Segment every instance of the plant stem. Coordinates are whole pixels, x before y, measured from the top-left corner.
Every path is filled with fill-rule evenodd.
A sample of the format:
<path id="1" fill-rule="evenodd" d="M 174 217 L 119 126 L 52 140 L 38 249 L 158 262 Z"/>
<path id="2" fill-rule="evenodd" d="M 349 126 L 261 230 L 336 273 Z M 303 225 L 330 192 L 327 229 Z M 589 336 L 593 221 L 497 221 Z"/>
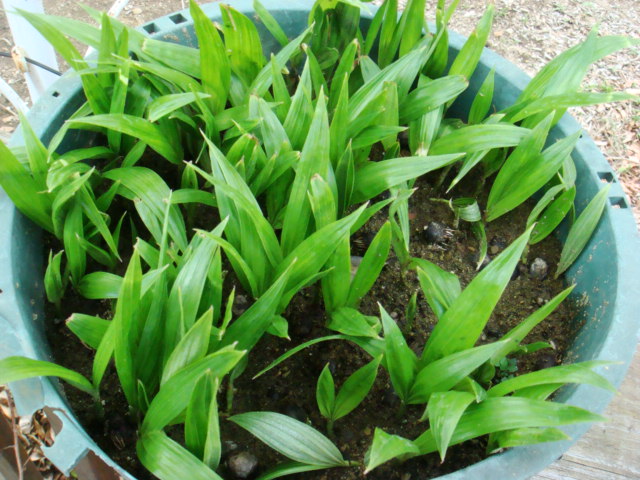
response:
<path id="1" fill-rule="evenodd" d="M 327 430 L 329 437 L 333 438 L 335 437 L 334 428 L 334 422 L 332 419 L 328 419 L 327 422 Z"/>

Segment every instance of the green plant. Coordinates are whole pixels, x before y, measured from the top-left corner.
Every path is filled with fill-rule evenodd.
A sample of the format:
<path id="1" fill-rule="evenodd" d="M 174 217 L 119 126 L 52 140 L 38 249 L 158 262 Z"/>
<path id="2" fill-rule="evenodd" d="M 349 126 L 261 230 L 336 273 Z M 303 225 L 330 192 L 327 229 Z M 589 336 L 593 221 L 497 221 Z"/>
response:
<path id="1" fill-rule="evenodd" d="M 327 429 L 330 435 L 333 435 L 333 425 L 335 421 L 345 416 L 359 405 L 369 392 L 376 378 L 380 359 L 379 358 L 372 361 L 355 372 L 345 381 L 342 387 L 336 395 L 334 380 L 328 364 L 323 369 L 318 380 L 316 394 L 316 398 L 321 414 L 328 420 Z"/>
<path id="2" fill-rule="evenodd" d="M 309 27 L 291 41 L 268 11 L 255 0 L 257 18 L 283 48 L 266 59 L 255 22 L 228 6 L 221 6 L 221 25 L 214 25 L 194 0 L 189 4 L 199 48 L 158 41 L 88 8 L 100 28 L 61 18 L 19 11 L 52 43 L 79 77 L 86 100 L 45 146 L 23 118 L 24 151 L 0 145 L 0 184 L 17 207 L 58 241 L 49 256 L 44 282 L 47 297 L 61 311 L 66 294 L 110 302 L 112 313 L 104 318 L 76 311 L 66 325 L 85 344 L 95 350 L 91 380 L 71 370 L 44 361 L 12 357 L 0 360 L 0 384 L 35 376 L 56 376 L 93 396 L 99 414 L 101 386 L 112 362 L 128 406 L 128 415 L 138 429 L 137 452 L 142 464 L 159 478 L 217 478 L 222 455 L 218 396 L 225 393 L 231 411 L 235 382 L 243 373 L 256 346 L 267 333 L 288 339 L 287 307 L 301 290 L 319 283 L 331 336 L 310 339 L 273 361 L 260 375 L 309 346 L 329 340 L 351 341 L 372 358 L 345 380 L 338 392 L 327 366 L 316 383 L 316 400 L 331 437 L 334 423 L 356 409 L 371 390 L 382 365 L 403 405 L 423 405 L 430 427 L 416 439 L 407 439 L 376 428 L 369 453 L 361 462 L 345 460 L 335 445 L 311 426 L 271 411 L 234 414 L 229 419 L 292 460 L 262 475 L 263 480 L 298 472 L 364 464 L 366 473 L 394 458 L 402 460 L 437 451 L 443 460 L 449 446 L 489 433 L 490 450 L 565 438 L 558 425 L 602 419 L 586 411 L 546 400 L 564 383 L 585 383 L 611 388 L 590 363 L 559 366 L 491 382 L 511 367 L 507 356 L 535 351 L 547 344 L 522 345 L 523 339 L 571 293 L 569 287 L 495 342 L 476 346 L 495 306 L 527 248 L 553 233 L 564 219 L 573 221 L 576 171 L 570 156 L 580 133 L 547 145 L 550 131 L 568 107 L 637 98 L 624 93 L 591 93 L 577 90 L 590 64 L 609 53 L 639 42 L 620 37 L 589 35 L 586 41 L 555 58 L 531 82 L 512 107 L 493 112 L 494 71 L 489 73 L 473 102 L 466 122 L 446 116 L 450 106 L 467 87 L 489 34 L 494 8 L 490 5 L 456 58 L 449 59 L 447 25 L 458 3 L 438 0 L 435 32 L 425 31 L 424 0 L 410 0 L 399 18 L 396 0 L 386 0 L 363 32 L 360 25 L 361 10 L 370 7 L 356 0 L 318 0 L 309 15 Z M 463 289 L 457 277 L 425 259 L 412 258 L 410 200 L 431 173 L 455 216 L 469 223 L 480 244 L 479 267 L 487 252 L 485 225 L 533 198 L 526 231 Z M 416 292 L 405 309 L 405 333 L 381 305 L 379 318 L 358 310 L 394 253 L 404 272 L 415 269 L 426 301 L 439 320 L 428 340 L 415 351 L 406 341 L 419 317 Z M 574 263 L 596 227 L 607 199 L 607 188 L 601 190 L 571 225 L 556 275 Z M 383 217 L 352 277 L 352 235 Z M 62 150 L 73 129 L 103 135 L 104 145 Z M 481 181 L 475 196 L 459 196 L 457 187 L 471 173 Z M 96 61 L 85 61 L 67 36 L 98 50 Z M 236 288 L 251 297 L 247 309 L 235 314 Z M 184 427 L 184 446 L 166 434 L 172 424 Z M 489 183 L 487 202 L 478 194 Z"/>

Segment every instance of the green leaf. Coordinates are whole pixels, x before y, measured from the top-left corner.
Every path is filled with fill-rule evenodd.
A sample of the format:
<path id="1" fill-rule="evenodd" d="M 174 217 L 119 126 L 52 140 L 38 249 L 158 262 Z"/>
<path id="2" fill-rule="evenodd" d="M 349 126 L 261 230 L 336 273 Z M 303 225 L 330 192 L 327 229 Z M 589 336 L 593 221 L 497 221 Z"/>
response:
<path id="1" fill-rule="evenodd" d="M 206 440 L 204 446 L 203 462 L 213 469 L 218 468 L 222 454 L 222 447 L 217 396 L 220 380 L 216 378 L 213 382 L 212 397 L 209 407 L 209 413 L 207 427 Z"/>
<path id="2" fill-rule="evenodd" d="M 66 326 L 84 343 L 93 349 L 97 349 L 111 322 L 107 320 L 94 316 L 77 313 L 73 313 L 66 321 Z"/>
<path id="3" fill-rule="evenodd" d="M 330 440 L 313 428 L 288 416 L 272 412 L 249 412 L 229 417 L 231 421 L 248 431 L 270 447 L 287 457 L 297 462 L 310 465 L 329 467 L 348 465 L 337 448 Z"/>
<path id="4" fill-rule="evenodd" d="M 53 225 L 51 217 L 51 201 L 47 193 L 43 193 L 37 182 L 24 167 L 13 153 L 4 143 L 0 141 L 0 157 L 2 160 L 0 163 L 0 185 L 18 209 L 26 216 L 46 230 L 53 233 Z"/>
<path id="5" fill-rule="evenodd" d="M 191 398 L 187 406 L 185 414 L 184 431 L 185 445 L 190 452 L 200 459 L 202 459 L 204 454 L 204 447 L 206 440 L 209 423 L 209 408 L 211 403 L 216 397 L 213 391 L 213 383 L 215 380 L 208 372 L 201 376 L 192 392 Z M 217 468 L 216 464 L 213 468 Z"/>
<path id="6" fill-rule="evenodd" d="M 329 184 L 319 174 L 314 174 L 310 181 L 310 185 L 307 194 L 316 225 L 316 229 L 322 228 L 337 220 L 336 200 Z"/>
<path id="7" fill-rule="evenodd" d="M 411 261 L 418 267 L 417 270 L 420 285 L 429 305 L 439 319 L 441 318 L 461 293 L 460 281 L 456 275 L 449 272 L 426 260 L 415 258 Z"/>
<path id="8" fill-rule="evenodd" d="M 190 0 L 190 12 L 194 22 L 194 26 L 199 45 L 200 73 L 204 92 L 212 96 L 206 102 L 214 114 L 224 110 L 229 92 L 231 80 L 230 62 L 224 45 L 217 30 L 211 21 L 194 0 Z"/>
<path id="9" fill-rule="evenodd" d="M 45 272 L 44 279 L 45 292 L 49 301 L 59 306 L 65 290 L 66 285 L 66 281 L 63 281 L 61 270 L 61 262 L 63 251 L 58 252 L 54 257 L 52 250 L 51 252 L 50 250 L 48 264 Z"/>
<path id="10" fill-rule="evenodd" d="M 212 353 L 180 370 L 169 379 L 162 387 L 152 401 L 146 414 L 141 429 L 142 435 L 164 428 L 183 412 L 190 400 L 194 389 L 201 376 L 209 371 L 214 378 L 221 378 L 229 372 L 241 359 L 245 355 L 244 351 L 235 350 L 232 345 Z"/>
<path id="11" fill-rule="evenodd" d="M 531 211 L 527 220 L 527 228 L 534 224 L 538 219 L 542 212 L 552 203 L 559 193 L 566 189 L 563 184 L 559 184 L 551 187 L 547 189 Z"/>
<path id="12" fill-rule="evenodd" d="M 110 107 L 108 113 L 112 115 L 116 115 L 125 113 L 125 107 L 130 76 L 130 63 L 128 60 L 121 63 L 118 70 L 113 87 L 111 98 Z M 121 148 L 121 133 L 115 130 L 107 130 L 108 144 L 113 151 L 119 152 Z M 103 29 L 106 27 L 103 24 Z"/>
<path id="13" fill-rule="evenodd" d="M 478 124 L 482 122 L 489 112 L 492 104 L 494 89 L 495 68 L 493 68 L 487 75 L 476 95 L 469 110 L 468 123 L 471 124 Z"/>
<path id="14" fill-rule="evenodd" d="M 326 263 L 338 245 L 341 239 L 348 235 L 353 225 L 359 220 L 365 209 L 366 205 L 364 205 L 346 217 L 324 227 L 303 240 L 281 263 L 276 270 L 277 275 L 290 265 L 294 258 L 298 260 L 293 268 L 287 288 L 286 298 L 290 298 L 293 287 L 302 288 L 302 281 L 317 273 Z"/>
<path id="15" fill-rule="evenodd" d="M 380 362 L 382 357 L 378 357 L 353 373 L 344 383 L 340 389 L 335 400 L 333 411 L 330 419 L 337 420 L 345 416 L 355 409 L 364 399 L 371 389 L 376 378 Z"/>
<path id="16" fill-rule="evenodd" d="M 552 117 L 551 113 L 533 129 L 530 134 L 509 156 L 500 170 L 492 187 L 487 204 L 487 221 L 491 221 L 518 206 L 546 184 L 557 172 L 569 156 L 580 136 L 578 132 L 555 143 L 543 152 L 539 153 L 546 139 Z"/>
<path id="17" fill-rule="evenodd" d="M 355 309 L 347 307 L 341 307 L 332 312 L 330 320 L 327 326 L 330 329 L 346 335 L 358 336 L 375 338 L 379 338 L 380 325 L 378 321 L 377 317 L 367 317 Z M 373 326 L 371 320 L 375 321 Z"/>
<path id="18" fill-rule="evenodd" d="M 332 340 L 343 340 L 347 338 L 342 335 L 332 335 L 330 336 L 320 337 L 303 343 L 289 350 L 272 362 L 266 367 L 255 375 L 252 379 L 253 380 L 261 376 L 268 371 L 272 369 L 292 356 L 308 347 L 321 342 Z"/>
<path id="19" fill-rule="evenodd" d="M 36 182 L 39 189 L 44 190 L 46 175 L 49 168 L 49 153 L 35 133 L 26 117 L 19 111 L 20 124 L 27 154 L 31 174 Z"/>
<path id="20" fill-rule="evenodd" d="M 25 379 L 42 376 L 50 376 L 57 377 L 69 383 L 73 386 L 96 397 L 97 393 L 92 384 L 82 375 L 76 372 L 55 364 L 49 362 L 16 356 L 10 356 L 0 360 L 0 385 Z"/>
<path id="21" fill-rule="evenodd" d="M 257 478 L 257 480 L 269 480 L 297 473 L 301 473 L 319 470 L 327 468 L 326 466 L 309 465 L 297 462 L 285 462 L 268 470 Z"/>
<path id="22" fill-rule="evenodd" d="M 608 362 L 589 361 L 573 364 L 556 366 L 518 376 L 504 381 L 496 385 L 488 390 L 488 395 L 495 397 L 504 396 L 512 392 L 529 387 L 548 384 L 564 384 L 571 383 L 590 384 L 611 391 L 615 391 L 615 388 L 602 376 L 592 371 L 593 368 L 608 364 Z"/>
<path id="23" fill-rule="evenodd" d="M 316 389 L 316 400 L 320 412 L 322 416 L 330 420 L 333 419 L 333 414 L 335 407 L 335 387 L 333 377 L 329 368 L 329 364 L 326 364 L 321 373 L 318 379 Z"/>
<path id="24" fill-rule="evenodd" d="M 213 238 L 197 235 L 192 242 L 193 247 L 188 258 L 182 265 L 172 286 L 167 303 L 164 326 L 164 358 L 168 360 L 186 334 L 196 322 L 198 312 L 202 301 L 202 297 L 210 268 L 215 257 L 215 252 L 219 248 L 218 244 Z M 180 368 L 189 356 L 188 344 L 182 346 L 187 350 L 177 355 L 175 368 Z M 206 352 L 206 346 L 200 345 L 197 333 L 191 333 L 195 336 L 190 340 L 198 344 L 198 353 L 203 347 Z M 224 222 L 216 227 L 212 233 L 221 234 L 225 226 Z M 212 316 L 206 321 L 202 318 L 203 322 L 211 324 Z M 207 326 L 201 325 L 202 331 L 209 331 Z M 169 377 L 163 376 L 165 380 Z M 180 359 L 182 355 L 186 356 Z"/>
<path id="25" fill-rule="evenodd" d="M 423 37 L 423 30 L 425 22 L 425 0 L 409 0 L 406 5 L 402 16 L 406 21 L 401 20 L 402 30 L 400 33 L 401 38 L 399 52 L 401 57 L 410 51 Z"/>
<path id="26" fill-rule="evenodd" d="M 109 325 L 99 344 L 93 361 L 92 370 L 92 381 L 95 389 L 98 390 L 110 361 L 113 355 L 115 344 L 115 337 L 116 329 L 113 320 Z"/>
<path id="27" fill-rule="evenodd" d="M 469 79 L 474 71 L 475 71 L 490 33 L 494 14 L 494 4 L 489 4 L 474 30 L 460 50 L 453 62 L 449 70 L 449 75 L 462 75 Z"/>
<path id="28" fill-rule="evenodd" d="M 411 440 L 395 435 L 388 434 L 376 426 L 372 444 L 365 456 L 365 475 L 378 466 L 386 462 L 395 458 L 406 459 L 420 454 L 418 447 Z"/>
<path id="29" fill-rule="evenodd" d="M 425 114 L 441 106 L 454 99 L 467 88 L 468 84 L 467 80 L 462 75 L 449 75 L 438 79 L 428 81 L 421 85 L 410 93 L 406 98 L 402 100 L 400 112 L 400 123 L 405 124 L 418 119 Z"/>
<path id="30" fill-rule="evenodd" d="M 97 300 L 118 298 L 119 291 L 122 284 L 122 277 L 111 273 L 98 271 L 83 276 L 77 287 L 79 293 L 86 298 Z M 154 284 L 164 269 L 149 270 L 143 277 L 141 292 L 143 296 Z"/>
<path id="31" fill-rule="evenodd" d="M 548 206 L 537 221 L 532 233 L 530 244 L 534 244 L 538 243 L 551 234 L 567 215 L 573 207 L 576 193 L 575 186 L 564 192 Z"/>
<path id="32" fill-rule="evenodd" d="M 105 220 L 105 214 L 99 210 L 91 193 L 86 185 L 83 185 L 78 192 L 78 196 L 76 198 L 76 204 L 82 208 L 82 211 L 87 218 L 96 228 L 104 240 L 112 254 L 115 258 L 120 259 L 118 249 L 112 234 Z M 72 232 L 77 235 L 82 236 L 82 231 L 78 232 Z M 73 240 L 78 238 L 74 236 Z"/>
<path id="33" fill-rule="evenodd" d="M 451 164 L 461 158 L 464 154 L 458 153 L 433 156 L 420 156 L 404 157 L 374 162 L 367 162 L 355 171 L 355 185 L 351 200 L 352 204 L 368 201 L 388 189 L 409 180 L 415 179 L 429 172 Z"/>
<path id="34" fill-rule="evenodd" d="M 378 63 L 383 67 L 388 65 L 393 59 L 397 51 L 398 46 L 398 42 L 394 41 L 395 33 L 397 29 L 398 17 L 398 0 L 387 0 L 378 11 L 383 11 L 382 15 L 378 49 Z M 366 43 L 369 51 L 373 47 L 376 37 L 374 28 L 372 33 L 368 34 Z"/>
<path id="35" fill-rule="evenodd" d="M 345 101 L 348 101 L 348 90 L 343 92 L 343 89 L 348 83 L 349 78 L 354 68 L 354 64 L 359 45 L 358 39 L 355 39 L 351 42 L 350 42 L 342 53 L 340 60 L 333 75 L 333 76 L 330 88 L 330 97 L 329 106 L 331 110 L 335 111 L 337 105 L 340 98 L 345 94 Z"/>
<path id="36" fill-rule="evenodd" d="M 519 428 L 542 427 L 550 427 L 587 422 L 604 421 L 604 417 L 570 405 L 517 397 L 491 397 L 478 404 L 471 404 L 462 416 L 450 441 L 451 446 L 490 433 Z M 420 448 L 420 454 L 426 454 L 437 450 L 432 430 L 428 430 L 413 441 Z"/>
<path id="37" fill-rule="evenodd" d="M 202 358 L 206 355 L 209 344 L 209 340 L 213 319 L 213 310 L 211 306 L 187 332 L 182 338 L 171 353 L 163 369 L 162 374 L 161 385 L 171 378 L 178 371 L 192 363 Z"/>
<path id="38" fill-rule="evenodd" d="M 265 63 L 262 45 L 255 24 L 247 17 L 231 7 L 227 5 L 221 5 L 222 25 L 225 46 L 229 55 L 229 64 L 234 73 L 247 85 L 253 81 Z"/>
<path id="39" fill-rule="evenodd" d="M 282 249 L 285 255 L 291 252 L 302 242 L 310 219 L 311 211 L 307 196 L 310 181 L 314 174 L 319 174 L 326 179 L 328 169 L 330 165 L 329 150 L 329 131 L 328 116 L 324 97 L 322 94 L 318 101 L 307 139 L 304 144 L 296 170 L 296 175 L 291 187 L 291 191 L 288 201 L 288 205 L 295 205 L 295 208 L 286 208 L 281 237 Z"/>
<path id="40" fill-rule="evenodd" d="M 363 258 L 351 283 L 351 285 L 346 303 L 347 306 L 356 306 L 371 288 L 377 279 L 382 269 L 386 263 L 390 248 L 391 242 L 391 227 L 389 222 L 385 222 L 372 241 Z"/>
<path id="41" fill-rule="evenodd" d="M 297 37 L 291 41 L 278 52 L 274 59 L 277 66 L 278 70 L 284 69 L 287 63 L 295 53 L 297 53 L 303 41 L 309 34 L 312 29 L 311 26 L 305 30 Z M 267 64 L 258 74 L 248 90 L 247 94 L 255 94 L 260 97 L 262 97 L 271 85 L 273 76 L 272 75 L 272 65 Z"/>
<path id="42" fill-rule="evenodd" d="M 429 152 L 432 155 L 437 155 L 462 152 L 469 154 L 470 153 L 498 148 L 516 146 L 530 133 L 529 129 L 506 124 L 481 124 L 479 125 L 471 125 L 456 129 L 451 132 L 440 137 L 433 143 Z"/>
<path id="43" fill-rule="evenodd" d="M 262 296 L 246 311 L 236 320 L 228 328 L 222 340 L 222 345 L 228 345 L 236 342 L 240 348 L 250 350 L 258 341 L 270 326 L 274 316 L 276 314 L 287 284 L 291 276 L 292 271 L 296 262 L 292 262 Z"/>
<path id="44" fill-rule="evenodd" d="M 140 309 L 142 274 L 139 253 L 135 247 L 119 291 L 114 316 L 112 322 L 114 333 L 114 357 L 117 374 L 123 391 L 129 404 L 134 408 L 138 408 L 137 389 L 137 380 L 133 358 L 133 345 L 137 342 L 140 331 Z"/>
<path id="45" fill-rule="evenodd" d="M 34 13 L 20 9 L 16 9 L 19 15 L 25 18 L 46 39 L 71 67 L 80 72 L 88 67 L 82 56 L 71 42 L 65 35 L 64 31 L 53 25 L 45 15 Z M 91 107 L 94 113 L 103 113 L 108 111 L 109 101 L 105 91 L 99 83 L 97 78 L 92 74 L 81 75 L 84 92 Z M 86 26 L 82 29 L 89 30 Z"/>
<path id="46" fill-rule="evenodd" d="M 221 480 L 223 479 L 178 443 L 168 437 L 164 432 L 156 430 L 144 433 L 138 440 L 136 450 L 141 463 L 151 472 L 161 480 L 174 480 L 185 476 L 193 480 Z"/>
<path id="47" fill-rule="evenodd" d="M 452 353 L 472 347 L 478 339 L 495 306 L 503 293 L 526 246 L 531 232 L 531 227 L 499 255 L 482 271 L 478 274 L 451 305 L 438 322 L 427 342 L 421 360 L 425 364 Z"/>
<path id="48" fill-rule="evenodd" d="M 384 356 L 391 381 L 394 389 L 404 404 L 409 401 L 411 389 L 416 377 L 418 360 L 414 352 L 410 349 L 397 324 L 388 314 L 381 305 L 379 305 L 384 334 L 385 349 Z"/>
<path id="49" fill-rule="evenodd" d="M 606 185 L 603 189 L 598 192 L 589 203 L 578 217 L 576 221 L 569 231 L 563 247 L 555 276 L 556 278 L 562 273 L 569 268 L 578 257 L 591 237 L 597 226 L 606 204 L 609 190 L 611 185 Z"/>
<path id="50" fill-rule="evenodd" d="M 67 122 L 71 128 L 90 127 L 99 127 L 111 130 L 114 130 L 138 139 L 145 143 L 159 154 L 171 162 L 177 164 L 181 163 L 183 159 L 183 153 L 180 146 L 172 143 L 166 136 L 160 127 L 151 123 L 146 119 L 127 114 L 105 114 L 88 117 L 76 118 L 68 120 Z"/>
<path id="51" fill-rule="evenodd" d="M 493 433 L 489 447 L 493 447 L 489 453 L 493 453 L 502 449 L 548 442 L 570 440 L 569 436 L 561 430 L 553 427 L 549 428 L 534 427 L 530 428 L 522 428 Z"/>
<path id="52" fill-rule="evenodd" d="M 474 395 L 465 392 L 453 391 L 447 391 L 433 393 L 430 398 L 426 409 L 431 429 L 441 461 L 444 462 L 446 453 L 449 443 L 461 416 L 467 408 L 475 399 Z"/>
<path id="53" fill-rule="evenodd" d="M 253 0 L 253 7 L 259 19 L 276 40 L 277 40 L 283 48 L 290 42 L 286 34 L 278 23 L 268 10 L 257 0 Z"/>
<path id="54" fill-rule="evenodd" d="M 408 401 L 413 404 L 425 403 L 429 402 L 431 394 L 449 390 L 491 358 L 494 353 L 504 346 L 505 340 L 460 351 L 446 356 L 428 364 L 418 371 L 411 389 Z"/>
<path id="55" fill-rule="evenodd" d="M 529 101 L 544 97 L 548 95 L 570 93 L 577 89 L 587 71 L 590 64 L 618 50 L 639 44 L 638 40 L 625 36 L 607 36 L 597 37 L 597 32 L 593 31 L 585 42 L 575 46 L 559 55 L 541 69 L 519 96 L 515 104 L 525 104 Z"/>
<path id="56" fill-rule="evenodd" d="M 563 94 L 546 96 L 534 100 L 524 105 L 522 109 L 516 108 L 523 104 L 518 104 L 513 108 L 517 113 L 508 116 L 510 122 L 516 123 L 521 121 L 526 118 L 539 113 L 547 113 L 552 111 L 574 107 L 594 105 L 602 103 L 609 103 L 630 100 L 638 101 L 638 97 L 634 95 L 623 92 L 610 92 L 606 93 L 586 92 L 571 92 Z"/>
<path id="57" fill-rule="evenodd" d="M 271 320 L 271 324 L 267 330 L 267 333 L 284 339 L 291 340 L 288 332 L 288 323 L 287 319 L 280 315 L 274 315 Z"/>
<path id="58" fill-rule="evenodd" d="M 197 92 L 190 92 L 188 93 L 179 93 L 161 96 L 152 101 L 148 106 L 147 117 L 150 122 L 155 122 L 179 109 L 196 101 L 198 98 L 203 99 L 210 98 L 209 94 Z"/>
<path id="59" fill-rule="evenodd" d="M 385 68 L 372 79 L 361 87 L 349 100 L 349 122 L 353 123 L 375 104 L 385 87 L 385 82 L 395 82 L 398 87 L 398 92 L 399 98 L 403 98 L 408 92 L 416 77 L 427 59 L 425 47 L 420 47 L 410 52 Z M 382 64 L 379 58 L 379 64 Z"/>
<path id="60" fill-rule="evenodd" d="M 221 455 L 221 447 L 218 412 L 217 395 L 220 381 L 207 372 L 198 381 L 186 410 L 185 423 L 185 444 L 190 451 L 199 458 L 210 468 L 214 469 L 218 468 Z"/>
<path id="61" fill-rule="evenodd" d="M 104 177 L 120 183 L 125 188 L 120 188 L 118 193 L 133 201 L 140 216 L 147 210 L 150 218 L 142 218 L 145 224 L 152 234 L 158 245 L 162 243 L 162 238 L 161 226 L 165 220 L 168 200 L 171 195 L 171 191 L 161 176 L 153 170 L 143 167 L 115 168 L 104 173 Z M 168 232 L 170 237 L 176 244 L 179 249 L 184 251 L 187 247 L 186 228 L 179 207 L 174 205 L 170 207 L 168 219 Z"/>

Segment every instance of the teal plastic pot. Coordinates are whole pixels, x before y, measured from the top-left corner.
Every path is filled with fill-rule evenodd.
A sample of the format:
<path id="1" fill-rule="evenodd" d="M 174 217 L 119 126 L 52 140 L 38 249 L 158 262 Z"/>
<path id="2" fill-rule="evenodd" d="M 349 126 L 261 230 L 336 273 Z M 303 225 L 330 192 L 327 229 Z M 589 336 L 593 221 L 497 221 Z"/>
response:
<path id="1" fill-rule="evenodd" d="M 573 295 L 581 301 L 580 319 L 584 324 L 573 341 L 568 356 L 572 361 L 605 360 L 620 363 L 600 370 L 616 387 L 621 383 L 636 347 L 640 305 L 640 276 L 638 235 L 630 206 L 613 172 L 591 139 L 584 133 L 573 154 L 578 174 L 578 195 L 576 202 L 579 212 L 605 183 L 612 183 L 604 216 L 586 249 L 567 274 L 567 283 L 578 283 Z M 39 229 L 18 213 L 4 192 L 0 190 L 0 333 L 0 357 L 18 355 L 51 360 L 50 348 L 45 339 L 43 308 L 44 296 L 42 282 L 45 256 Z M 45 453 L 58 468 L 68 474 L 75 466 L 91 450 L 127 478 L 132 478 L 109 459 L 80 426 L 60 390 L 57 381 L 48 379 L 32 379 L 11 384 L 19 414 L 26 415 L 46 406 L 63 422 L 53 447 L 44 447 Z M 589 426 L 583 425 L 565 429 L 574 440 L 511 449 L 440 479 L 524 479 L 540 471 L 558 458 Z M 499 109 L 512 104 L 529 80 L 528 76 L 512 64 L 489 50 L 485 50 L 469 88 L 453 107 L 454 112 L 464 118 L 477 89 L 491 68 L 495 68 L 495 106 Z M 65 120 L 84 101 L 78 78 L 64 76 L 33 107 L 29 117 L 35 131 L 47 143 Z M 153 37 L 195 46 L 196 40 L 189 11 L 182 11 L 158 19 L 140 28 Z M 291 38 L 306 27 L 311 1 L 263 0 L 264 4 L 280 23 Z M 588 386 L 563 388 L 557 400 L 602 413 L 612 396 L 610 392 Z M 572 117 L 565 116 L 551 134 L 555 137 L 562 137 L 581 129 Z M 78 137 L 70 137 L 62 147 L 66 150 L 83 146 L 92 141 L 85 133 L 77 133 Z M 251 0 L 232 1 L 233 7 L 255 18 Z M 279 44 L 259 25 L 267 51 L 277 50 Z M 456 34 L 450 34 L 450 49 L 455 55 L 465 40 Z M 220 20 L 219 4 L 204 5 L 205 12 L 214 20 Z M 20 141 L 19 133 L 12 139 L 17 145 Z"/>

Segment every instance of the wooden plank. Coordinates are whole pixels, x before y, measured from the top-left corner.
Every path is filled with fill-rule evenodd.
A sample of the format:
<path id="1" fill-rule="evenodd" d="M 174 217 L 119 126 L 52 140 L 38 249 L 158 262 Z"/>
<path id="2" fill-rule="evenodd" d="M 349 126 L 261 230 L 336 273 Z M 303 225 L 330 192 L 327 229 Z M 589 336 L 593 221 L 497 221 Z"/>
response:
<path id="1" fill-rule="evenodd" d="M 635 480 L 638 478 L 610 472 L 577 463 L 567 460 L 563 457 L 541 473 L 531 478 L 530 480 L 621 480 Z"/>

